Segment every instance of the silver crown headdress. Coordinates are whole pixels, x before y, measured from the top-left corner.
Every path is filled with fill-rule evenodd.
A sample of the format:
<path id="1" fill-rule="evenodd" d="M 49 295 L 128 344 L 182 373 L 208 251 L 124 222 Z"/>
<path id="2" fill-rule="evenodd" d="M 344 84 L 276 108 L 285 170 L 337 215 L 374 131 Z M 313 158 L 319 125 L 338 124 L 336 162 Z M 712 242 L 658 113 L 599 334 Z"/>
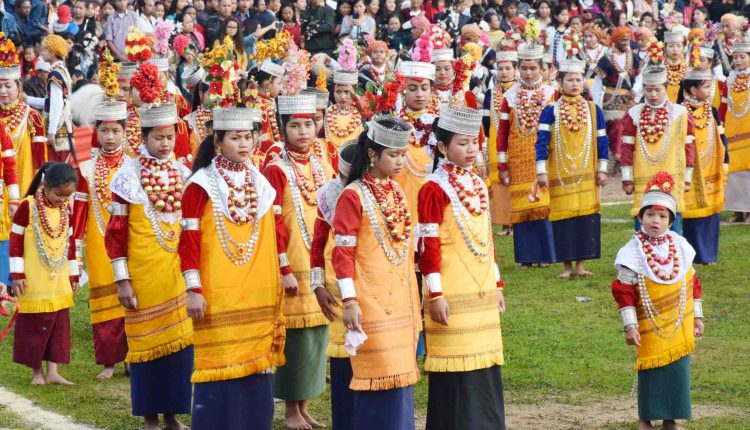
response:
<path id="1" fill-rule="evenodd" d="M 401 61 L 398 66 L 398 70 L 401 75 L 407 79 L 411 78 L 426 79 L 433 81 L 435 80 L 436 69 L 434 64 L 414 61 Z"/>
<path id="2" fill-rule="evenodd" d="M 401 119 L 395 118 L 389 115 L 377 115 L 368 124 L 367 136 L 378 144 L 390 148 L 399 149 L 407 147 L 412 134 L 412 129 L 410 125 Z M 401 129 L 395 129 L 389 128 L 379 122 L 384 120 L 387 120 L 395 122 L 404 126 L 405 130 Z"/>
<path id="3" fill-rule="evenodd" d="M 277 99 L 277 105 L 278 113 L 282 115 L 305 114 L 314 114 L 316 111 L 316 105 L 317 99 L 316 95 L 303 93 L 293 96 L 288 96 L 280 95 Z"/>
<path id="4" fill-rule="evenodd" d="M 475 136 L 479 134 L 481 128 L 483 116 L 482 112 L 478 110 L 463 106 L 452 106 L 448 104 L 443 104 L 440 108 L 440 114 L 438 124 L 438 128 L 462 135 Z"/>
<path id="5" fill-rule="evenodd" d="M 229 107 L 231 108 L 215 109 L 212 111 L 213 119 L 213 130 L 230 131 L 236 131 L 253 130 L 255 127 L 254 114 L 253 109 L 238 107 Z"/>
<path id="6" fill-rule="evenodd" d="M 178 118 L 176 106 L 174 103 L 167 103 L 156 106 L 147 107 L 145 106 L 138 108 L 138 112 L 140 119 L 142 128 L 157 127 L 176 124 L 178 122 Z"/>
<path id="7" fill-rule="evenodd" d="M 96 104 L 94 107 L 94 119 L 98 121 L 117 121 L 126 120 L 128 115 L 126 102 L 110 101 Z"/>

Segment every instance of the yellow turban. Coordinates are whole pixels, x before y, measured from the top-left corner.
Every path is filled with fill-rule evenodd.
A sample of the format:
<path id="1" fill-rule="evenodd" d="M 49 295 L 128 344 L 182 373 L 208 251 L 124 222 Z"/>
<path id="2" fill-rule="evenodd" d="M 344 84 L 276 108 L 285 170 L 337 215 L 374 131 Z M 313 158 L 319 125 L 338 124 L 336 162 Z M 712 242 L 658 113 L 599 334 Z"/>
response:
<path id="1" fill-rule="evenodd" d="M 64 59 L 68 57 L 68 46 L 65 40 L 61 36 L 57 35 L 49 35 L 44 38 L 42 45 L 45 48 L 51 53 L 57 57 Z"/>

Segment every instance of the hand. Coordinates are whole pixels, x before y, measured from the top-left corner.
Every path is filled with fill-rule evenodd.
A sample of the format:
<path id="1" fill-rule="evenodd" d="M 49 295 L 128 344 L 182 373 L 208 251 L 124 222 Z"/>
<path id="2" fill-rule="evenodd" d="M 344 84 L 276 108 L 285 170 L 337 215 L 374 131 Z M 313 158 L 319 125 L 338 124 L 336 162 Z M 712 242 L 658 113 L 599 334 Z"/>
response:
<path id="1" fill-rule="evenodd" d="M 685 182 L 685 186 L 684 191 L 686 192 L 690 191 L 691 187 L 691 183 L 689 182 Z"/>
<path id="2" fill-rule="evenodd" d="M 608 176 L 608 174 L 604 172 L 597 172 L 596 177 L 596 184 L 600 186 L 605 186 L 607 182 Z"/>
<path id="3" fill-rule="evenodd" d="M 626 344 L 630 345 L 634 345 L 640 347 L 640 340 L 641 340 L 639 331 L 637 327 L 636 328 L 632 328 L 626 332 L 625 336 Z"/>
<path id="4" fill-rule="evenodd" d="M 624 192 L 628 195 L 632 195 L 634 190 L 634 185 L 632 184 L 623 184 L 623 188 Z"/>
<path id="5" fill-rule="evenodd" d="M 324 287 L 319 287 L 314 290 L 315 295 L 318 303 L 322 311 L 326 317 L 329 321 L 333 321 L 336 317 L 336 313 L 333 308 L 338 306 L 337 302 L 329 291 Z"/>
<path id="6" fill-rule="evenodd" d="M 13 294 L 15 297 L 19 297 L 23 295 L 25 292 L 27 287 L 27 283 L 26 279 L 18 279 L 12 281 Z"/>
<path id="7" fill-rule="evenodd" d="M 293 296 L 298 294 L 299 290 L 298 283 L 293 273 L 282 276 L 282 285 L 287 295 L 291 295 Z"/>
<path id="8" fill-rule="evenodd" d="M 507 186 L 510 185 L 510 179 L 508 170 L 501 169 L 498 167 L 499 176 L 500 180 L 503 184 Z"/>
<path id="9" fill-rule="evenodd" d="M 53 133 L 48 133 L 47 138 L 47 144 L 53 147 L 55 139 L 55 134 Z"/>
<path id="10" fill-rule="evenodd" d="M 72 281 L 71 284 L 71 286 L 73 293 L 77 293 L 77 292 L 79 288 L 79 282 L 75 281 Z"/>
<path id="11" fill-rule="evenodd" d="M 429 305 L 430 318 L 437 323 L 443 325 L 447 326 L 450 313 L 449 306 L 446 299 L 442 296 L 436 300 L 430 300 Z"/>
<path id="12" fill-rule="evenodd" d="M 127 309 L 136 309 L 137 305 L 137 301 L 132 288 L 131 284 L 129 280 L 123 280 L 118 282 L 118 298 L 121 305 Z"/>
<path id="13" fill-rule="evenodd" d="M 695 318 L 694 323 L 694 333 L 695 337 L 702 337 L 704 333 L 704 324 L 703 319 L 699 318 Z"/>
<path id="14" fill-rule="evenodd" d="M 542 188 L 548 188 L 549 186 L 548 174 L 538 174 L 537 177 L 537 184 Z"/>
<path id="15" fill-rule="evenodd" d="M 205 314 L 207 307 L 207 303 L 203 295 L 197 292 L 192 291 L 188 291 L 187 306 L 187 313 L 189 317 L 195 320 L 203 318 Z"/>
<path id="16" fill-rule="evenodd" d="M 13 218 L 18 208 L 19 204 L 17 203 L 10 203 L 8 207 L 11 219 Z"/>
<path id="17" fill-rule="evenodd" d="M 502 289 L 499 289 L 498 294 L 498 302 L 499 314 L 504 315 L 506 307 L 503 293 Z"/>
<path id="18" fill-rule="evenodd" d="M 354 305 L 350 305 L 344 309 L 343 315 L 343 319 L 344 325 L 348 330 L 355 331 L 363 332 L 362 325 L 362 315 L 361 310 L 358 304 Z"/>

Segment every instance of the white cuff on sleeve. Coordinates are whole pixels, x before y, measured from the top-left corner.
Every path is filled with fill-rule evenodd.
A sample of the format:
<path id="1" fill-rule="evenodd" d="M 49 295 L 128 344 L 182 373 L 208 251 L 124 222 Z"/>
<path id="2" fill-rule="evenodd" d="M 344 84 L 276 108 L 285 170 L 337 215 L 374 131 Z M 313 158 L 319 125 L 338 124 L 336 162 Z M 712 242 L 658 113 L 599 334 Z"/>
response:
<path id="1" fill-rule="evenodd" d="M 11 184 L 7 186 L 9 194 L 9 197 L 11 201 L 17 201 L 21 199 L 19 185 L 17 184 Z"/>
<path id="2" fill-rule="evenodd" d="M 685 181 L 687 183 L 692 183 L 692 179 L 693 173 L 694 168 L 690 167 L 688 167 L 686 168 Z"/>
<path id="3" fill-rule="evenodd" d="M 68 261 L 69 265 L 69 276 L 79 276 L 80 274 L 80 265 L 78 261 L 79 260 L 70 260 Z"/>
<path id="4" fill-rule="evenodd" d="M 354 285 L 353 278 L 344 278 L 342 279 L 337 279 L 337 283 L 341 296 L 342 300 L 350 298 L 356 298 L 356 291 Z"/>
<path id="5" fill-rule="evenodd" d="M 702 302 L 702 299 L 694 299 L 694 318 L 699 319 L 700 319 L 704 318 Z"/>
<path id="6" fill-rule="evenodd" d="M 620 315 L 622 320 L 623 327 L 626 327 L 634 325 L 637 326 L 638 324 L 636 308 L 631 306 L 629 307 L 625 307 L 619 310 Z"/>
<path id="7" fill-rule="evenodd" d="M 631 166 L 622 166 L 621 169 L 621 179 L 624 181 L 633 181 L 633 167 Z"/>
<path id="8" fill-rule="evenodd" d="M 191 269 L 183 272 L 183 276 L 185 280 L 186 284 L 186 290 L 189 291 L 194 289 L 198 289 L 202 288 L 199 270 L 195 269 Z"/>
<path id="9" fill-rule="evenodd" d="M 428 291 L 432 294 L 438 293 L 442 293 L 442 280 L 441 275 L 438 271 L 434 273 L 426 274 L 425 279 L 428 289 Z"/>
<path id="10" fill-rule="evenodd" d="M 541 161 L 537 161 L 536 164 L 536 174 L 538 175 L 547 174 L 547 161 L 543 160 Z"/>
<path id="11" fill-rule="evenodd" d="M 495 262 L 494 266 L 495 280 L 495 282 L 499 282 L 501 280 L 501 276 L 499 268 L 497 264 Z"/>
<path id="12" fill-rule="evenodd" d="M 128 263 L 127 258 L 123 257 L 112 260 L 113 269 L 114 275 L 114 279 L 116 282 L 124 280 L 129 280 L 130 278 L 128 267 Z"/>
<path id="13" fill-rule="evenodd" d="M 9 261 L 10 269 L 10 273 L 24 273 L 25 269 L 24 257 L 10 257 L 10 263 Z"/>
<path id="14" fill-rule="evenodd" d="M 600 159 L 599 162 L 598 170 L 596 171 L 603 173 L 608 173 L 608 169 L 609 163 L 608 165 L 608 160 L 604 159 Z"/>

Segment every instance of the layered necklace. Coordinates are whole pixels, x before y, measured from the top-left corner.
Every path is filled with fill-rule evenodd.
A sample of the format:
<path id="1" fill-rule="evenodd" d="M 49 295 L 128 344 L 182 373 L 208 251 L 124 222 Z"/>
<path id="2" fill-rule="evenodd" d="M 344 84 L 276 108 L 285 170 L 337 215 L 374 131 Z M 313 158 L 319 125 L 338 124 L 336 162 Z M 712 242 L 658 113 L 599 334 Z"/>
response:
<path id="1" fill-rule="evenodd" d="M 22 100 L 18 100 L 6 106 L 0 106 L 0 116 L 8 132 L 16 130 L 27 117 L 29 111 L 29 107 Z"/>
<path id="2" fill-rule="evenodd" d="M 207 123 L 212 120 L 212 112 L 206 109 L 202 105 L 197 108 L 195 112 L 195 125 L 196 129 L 195 132 L 198 138 L 199 143 L 203 141 L 207 135 Z"/>
<path id="3" fill-rule="evenodd" d="M 516 113 L 515 117 L 519 131 L 529 133 L 535 132 L 538 126 L 540 113 L 547 104 L 543 83 L 540 78 L 536 83 L 528 84 L 521 81 L 518 93 L 518 104 L 516 108 Z"/>
<path id="4" fill-rule="evenodd" d="M 596 48 L 593 49 L 596 53 L 592 56 L 588 54 L 592 49 L 586 48 L 583 50 L 584 58 L 587 63 L 592 66 L 596 66 L 597 62 L 601 58 L 602 52 L 604 48 L 602 44 L 598 44 Z"/>
<path id="5" fill-rule="evenodd" d="M 426 109 L 417 111 L 410 110 L 404 105 L 401 109 L 400 116 L 403 120 L 412 125 L 415 131 L 423 133 L 421 138 L 417 140 L 413 132 L 410 141 L 411 144 L 418 147 L 424 147 L 427 143 L 432 132 L 432 122 L 424 123 L 422 120 L 423 115 L 427 114 L 428 115 L 434 116 L 438 115 L 439 111 L 433 98 Z"/>
<path id="6" fill-rule="evenodd" d="M 470 175 L 469 171 L 453 163 L 446 163 L 444 168 L 448 175 L 448 181 L 455 191 L 462 205 L 474 216 L 482 215 L 486 210 L 488 206 L 488 198 L 486 190 L 478 176 L 474 175 Z M 469 188 L 459 181 L 459 177 L 465 176 L 469 175 L 472 182 L 471 188 Z M 478 202 L 476 205 L 472 199 L 478 198 Z"/>
<path id="7" fill-rule="evenodd" d="M 262 103 L 262 119 L 264 124 L 267 124 L 269 136 L 274 142 L 282 142 L 279 126 L 275 115 L 276 109 L 275 104 L 273 100 L 264 96 L 260 96 Z"/>
<path id="8" fill-rule="evenodd" d="M 111 202 L 111 192 L 109 188 L 109 183 L 110 173 L 117 170 L 123 163 L 124 159 L 123 154 L 123 148 L 122 147 L 110 152 L 103 150 L 99 151 L 94 162 L 94 168 L 88 180 L 89 184 L 89 194 L 93 196 L 92 206 L 98 231 L 103 237 L 106 230 L 107 221 L 105 220 L 101 207 L 107 208 Z"/>
<path id="9" fill-rule="evenodd" d="M 308 206 L 317 206 L 317 191 L 325 182 L 325 173 L 323 168 L 319 159 L 309 151 L 305 153 L 301 153 L 288 149 L 283 154 L 283 158 L 291 196 L 297 221 L 304 244 L 308 250 L 312 247 L 312 235 L 306 223 L 304 215 L 303 198 Z M 308 161 L 311 169 L 311 178 L 309 179 L 305 176 L 298 164 L 301 161 Z"/>
<path id="10" fill-rule="evenodd" d="M 353 106 L 342 107 L 336 103 L 328 109 L 325 116 L 325 126 L 324 128 L 327 140 L 331 140 L 329 134 L 333 134 L 336 138 L 342 139 L 352 135 L 357 128 L 362 125 L 360 113 Z M 344 126 L 339 126 L 336 118 L 341 116 L 348 117 L 348 120 Z"/>
<path id="11" fill-rule="evenodd" d="M 368 172 L 363 176 L 363 182 L 375 199 L 376 205 L 386 222 L 386 225 L 391 239 L 396 242 L 406 241 L 409 238 L 411 230 L 411 216 L 407 202 L 403 192 L 391 178 L 377 179 Z M 403 228 L 400 232 L 397 225 L 403 222 Z M 392 205 L 387 197 L 392 194 L 393 203 Z"/>
<path id="12" fill-rule="evenodd" d="M 687 64 L 683 61 L 677 64 L 671 64 L 667 63 L 666 67 L 668 75 L 668 84 L 671 86 L 679 86 L 685 75 L 687 68 Z"/>
<path id="13" fill-rule="evenodd" d="M 702 165 L 710 165 L 714 158 L 715 143 L 716 139 L 714 128 L 714 119 L 711 106 L 708 101 L 700 102 L 687 96 L 683 104 L 688 110 L 689 115 L 693 118 L 693 124 L 696 129 L 701 130 L 708 128 L 705 147 L 702 151 L 698 149 L 699 153 L 698 155 L 701 161 Z M 701 115 L 695 115 L 695 112 L 702 107 Z"/>
<path id="14" fill-rule="evenodd" d="M 555 172 L 560 185 L 567 189 L 571 189 L 580 185 L 591 161 L 592 143 L 592 129 L 591 116 L 588 103 L 580 95 L 573 98 L 565 96 L 554 106 L 554 137 Z M 561 123 L 572 133 L 583 132 L 583 143 L 578 153 L 572 153 L 568 150 L 568 146 L 562 137 Z M 576 176 L 575 183 L 567 183 L 565 178 Z"/>
<path id="15" fill-rule="evenodd" d="M 491 103 L 492 109 L 490 110 L 490 114 L 492 122 L 496 130 L 499 126 L 499 113 L 502 107 L 503 103 L 505 99 L 504 93 L 507 89 L 506 85 L 512 86 L 516 81 L 512 81 L 510 82 L 501 82 L 492 89 L 491 99 Z"/>
<path id="16" fill-rule="evenodd" d="M 586 124 L 584 115 L 589 116 L 587 102 L 580 96 L 573 98 L 565 96 L 559 100 L 559 117 L 563 125 L 571 132 L 579 132 L 584 126 Z"/>
<path id="17" fill-rule="evenodd" d="M 666 101 L 659 106 L 651 106 L 646 103 L 641 111 L 638 124 L 638 142 L 640 150 L 645 160 L 653 165 L 661 162 L 666 155 L 670 145 L 668 132 L 670 123 L 668 107 L 668 102 Z M 664 137 L 659 153 L 655 155 L 649 151 L 648 146 L 659 142 Z"/>
<path id="18" fill-rule="evenodd" d="M 215 157 L 215 164 L 218 174 L 224 181 L 228 187 L 227 206 L 229 215 L 234 222 L 238 224 L 244 224 L 256 220 L 258 204 L 258 196 L 256 192 L 255 185 L 252 180 L 250 168 L 245 163 L 236 163 L 228 160 L 222 156 Z M 239 184 L 235 183 L 227 171 L 236 172 L 244 172 L 244 180 Z M 246 212 L 248 215 L 240 213 L 241 210 Z"/>
<path id="19" fill-rule="evenodd" d="M 32 218 L 35 226 L 34 231 L 35 244 L 42 263 L 50 272 L 50 278 L 55 279 L 57 273 L 67 261 L 68 255 L 69 241 L 66 236 L 69 229 L 69 209 L 67 203 L 54 207 L 41 188 L 36 194 L 32 207 Z M 56 209 L 59 213 L 59 220 L 56 226 L 52 225 L 49 212 Z M 57 240 L 62 239 L 59 243 L 52 243 L 52 240 Z"/>
<path id="20" fill-rule="evenodd" d="M 728 108 L 735 118 L 740 119 L 744 118 L 750 109 L 750 92 L 747 91 L 750 78 L 750 72 L 746 69 L 744 70 L 730 73 L 727 84 L 732 93 L 744 93 L 745 95 L 744 100 L 740 106 L 735 106 L 734 98 L 732 94 L 728 94 Z"/>
<path id="21" fill-rule="evenodd" d="M 127 144 L 130 150 L 130 153 L 135 155 L 139 153 L 139 148 L 141 144 L 141 124 L 139 116 L 134 106 L 128 105 L 128 114 L 126 130 L 126 138 Z"/>
<path id="22" fill-rule="evenodd" d="M 636 235 L 640 243 L 641 248 L 646 258 L 648 268 L 655 276 L 664 281 L 675 280 L 680 271 L 680 260 L 677 252 L 677 248 L 673 238 L 669 233 L 665 235 L 657 238 L 651 237 L 642 231 L 638 231 Z M 654 250 L 654 246 L 663 245 L 661 244 L 668 243 L 668 253 L 666 257 L 659 257 Z M 672 268 L 671 273 L 663 273 L 660 266 L 667 266 L 671 264 Z"/>
<path id="23" fill-rule="evenodd" d="M 388 179 L 383 180 L 376 184 L 370 174 L 369 176 L 355 182 L 363 196 L 363 211 L 367 216 L 377 240 L 386 257 L 393 266 L 398 266 L 404 263 L 408 260 L 409 241 L 408 236 L 411 230 L 411 217 L 407 206 L 405 210 L 403 234 L 405 240 L 400 240 L 401 236 L 395 228 L 390 228 L 393 223 L 389 224 L 383 209 L 389 209 L 389 213 L 396 211 L 398 208 L 391 208 L 391 204 L 387 200 L 381 205 L 372 190 L 375 187 L 387 186 L 396 193 L 403 194 L 398 185 Z M 382 219 L 389 231 L 384 234 L 378 218 Z M 399 240 L 394 239 L 394 235 L 399 237 Z M 394 194 L 394 202 L 397 198 Z"/>
<path id="24" fill-rule="evenodd" d="M 183 181 L 180 172 L 169 159 L 165 160 L 157 160 L 157 159 L 140 155 L 139 160 L 141 167 L 140 174 L 141 182 L 149 200 L 157 211 L 161 212 L 172 213 L 181 209 L 181 201 L 183 186 Z M 166 170 L 168 179 L 164 180 L 159 173 Z"/>
<path id="25" fill-rule="evenodd" d="M 467 247 L 473 255 L 483 261 L 487 258 L 490 252 L 491 238 L 491 222 L 487 219 L 487 231 L 481 232 L 475 228 L 471 218 L 482 216 L 488 217 L 487 206 L 488 199 L 486 190 L 478 176 L 452 163 L 447 163 L 437 171 L 437 176 L 443 181 L 448 181 L 449 187 L 443 187 L 451 202 L 450 206 L 459 231 Z M 460 182 L 459 178 L 465 175 L 470 176 L 472 181 L 472 190 L 466 190 L 465 186 Z M 479 196 L 479 206 L 471 205 L 471 198 Z"/>
<path id="26" fill-rule="evenodd" d="M 617 73 L 620 74 L 624 73 L 629 74 L 632 68 L 632 57 L 630 48 L 628 48 L 623 52 L 617 52 L 625 56 L 625 63 L 623 68 L 621 68 L 615 58 L 615 53 L 616 49 L 612 48 L 614 49 L 610 49 L 609 58 L 611 64 Z"/>

